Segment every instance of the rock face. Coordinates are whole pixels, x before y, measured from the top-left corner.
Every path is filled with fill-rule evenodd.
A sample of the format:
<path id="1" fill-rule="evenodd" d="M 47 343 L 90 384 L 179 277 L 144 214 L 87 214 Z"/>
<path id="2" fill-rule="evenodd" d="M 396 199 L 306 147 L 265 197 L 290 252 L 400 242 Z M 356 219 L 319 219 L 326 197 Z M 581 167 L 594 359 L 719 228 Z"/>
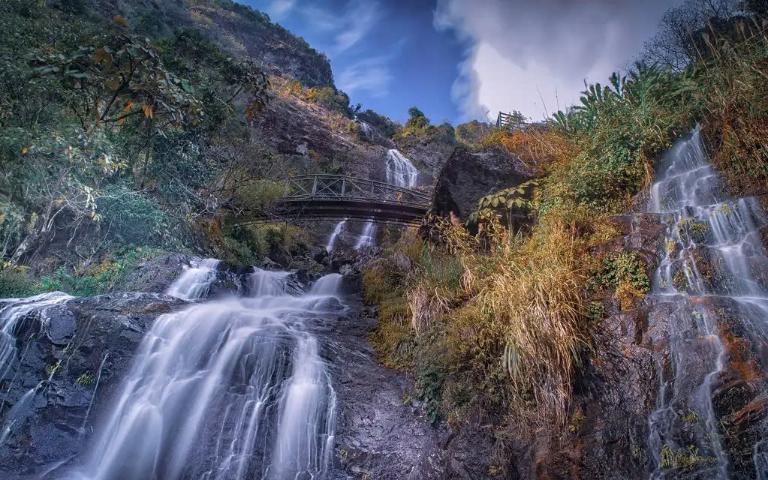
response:
<path id="1" fill-rule="evenodd" d="M 398 139 L 397 147 L 405 156 L 409 158 L 420 171 L 419 180 L 419 185 L 434 186 L 437 177 L 456 149 L 456 142 L 453 137 L 449 137 L 444 134 L 437 133 L 428 137 L 414 136 Z"/>
<path id="2" fill-rule="evenodd" d="M 93 9 L 109 20 L 116 14 L 125 17 L 131 25 L 143 33 L 153 35 L 163 35 L 171 32 L 157 31 L 169 25 L 175 28 L 192 28 L 204 33 L 234 55 L 255 60 L 263 66 L 267 72 L 294 78 L 309 87 L 333 85 L 332 71 L 327 57 L 309 46 L 303 39 L 294 35 L 279 25 L 272 23 L 267 15 L 240 4 L 228 1 L 202 0 L 153 1 L 149 0 L 90 0 Z"/>
<path id="3" fill-rule="evenodd" d="M 367 309 L 360 311 L 357 304 L 354 309 L 361 314 L 339 319 L 331 335 L 330 352 L 332 373 L 336 379 L 335 386 L 338 395 L 339 415 L 336 448 L 336 470 L 333 480 L 365 478 L 387 480 L 445 479 L 446 475 L 440 439 L 445 433 L 429 425 L 420 408 L 407 401 L 413 384 L 397 372 L 380 366 L 376 361 L 371 347 L 366 339 L 375 322 L 375 316 Z"/>
<path id="4" fill-rule="evenodd" d="M 0 479 L 55 478 L 82 458 L 90 439 L 108 413 L 145 334 L 159 315 L 185 308 L 187 302 L 156 293 L 118 293 L 94 297 L 72 299 L 43 312 L 33 311 L 17 322 L 18 347 L 13 368 L 4 371 L 0 413 Z M 354 269 L 347 268 L 343 283 L 345 292 L 350 292 L 345 311 L 339 318 L 320 325 L 315 333 L 320 341 L 322 357 L 328 362 L 333 385 L 338 395 L 335 454 L 330 475 L 334 480 L 367 478 L 384 480 L 452 478 L 445 471 L 441 441 L 445 433 L 429 424 L 418 405 L 406 401 L 412 383 L 400 373 L 384 368 L 376 362 L 367 338 L 376 318 L 359 304 L 359 280 Z M 217 279 L 217 283 L 243 276 L 248 272 L 230 272 L 223 264 L 224 277 Z M 300 272 L 291 280 L 299 287 L 309 281 L 305 272 Z"/>
<path id="5" fill-rule="evenodd" d="M 517 185 L 533 177 L 533 173 L 518 159 L 499 149 L 495 149 L 478 152 L 473 152 L 461 146 L 456 148 L 439 173 L 435 189 L 434 206 L 435 213 L 446 216 L 452 212 L 460 218 L 465 220 L 476 207 L 479 199 L 495 191 Z"/>
<path id="6" fill-rule="evenodd" d="M 120 282 L 111 289 L 117 292 L 140 291 L 152 293 L 163 293 L 179 275 L 182 271 L 184 266 L 189 264 L 192 259 L 190 256 L 178 253 L 170 253 L 149 259 L 141 263 Z"/>
<path id="7" fill-rule="evenodd" d="M 712 339 L 684 333 L 697 318 L 696 311 L 710 312 L 723 344 L 722 369 L 713 376 L 710 390 L 704 395 L 710 399 L 714 423 L 727 464 L 727 478 L 743 479 L 755 478 L 756 453 L 760 453 L 768 421 L 768 404 L 764 394 L 768 382 L 763 372 L 766 361 L 765 348 L 759 334 L 760 327 L 746 328 L 743 323 L 744 305 L 725 296 L 690 296 L 686 302 L 680 297 L 650 295 L 631 309 L 622 312 L 616 299 L 606 299 L 609 315 L 596 329 L 593 358 L 574 387 L 573 404 L 567 432 L 554 435 L 542 442 L 532 443 L 533 452 L 520 452 L 518 467 L 521 477 L 613 479 L 646 479 L 656 463 L 662 462 L 663 478 L 697 479 L 720 478 L 713 452 L 700 444 L 695 450 L 664 437 L 659 445 L 648 441 L 652 436 L 648 419 L 657 411 L 660 386 L 673 384 L 671 378 L 683 383 L 678 390 L 707 376 L 712 366 L 706 359 Z M 616 218 L 616 224 L 625 234 L 614 242 L 602 246 L 596 255 L 612 251 L 634 251 L 645 258 L 650 272 L 656 269 L 660 253 L 664 250 L 665 227 L 657 214 L 635 214 Z M 703 421 L 688 408 L 672 403 L 679 425 L 671 428 L 672 434 L 693 444 Z M 682 341 L 690 348 L 683 357 L 673 355 L 675 341 Z M 665 461 L 660 451 L 666 449 Z"/>
<path id="8" fill-rule="evenodd" d="M 289 94 L 275 93 L 260 116 L 252 124 L 256 136 L 276 152 L 288 158 L 299 171 L 316 172 L 319 166 L 328 171 L 337 170 L 349 175 L 364 178 L 383 178 L 387 148 L 379 144 L 363 140 L 356 133 L 354 121 L 315 103 L 304 101 Z M 272 89 L 280 90 L 282 86 L 275 84 Z"/>
<path id="9" fill-rule="evenodd" d="M 47 312 L 44 320 L 34 311 L 19 324 L 24 328 L 16 333 L 18 338 L 32 337 L 19 348 L 16 366 L 3 376 L 2 418 L 4 442 L 0 446 L 0 477 L 5 478 L 39 478 L 40 473 L 79 453 L 108 399 L 112 397 L 130 363 L 135 351 L 145 332 L 158 315 L 180 307 L 183 301 L 160 295 L 145 293 L 124 293 L 72 300 Z"/>

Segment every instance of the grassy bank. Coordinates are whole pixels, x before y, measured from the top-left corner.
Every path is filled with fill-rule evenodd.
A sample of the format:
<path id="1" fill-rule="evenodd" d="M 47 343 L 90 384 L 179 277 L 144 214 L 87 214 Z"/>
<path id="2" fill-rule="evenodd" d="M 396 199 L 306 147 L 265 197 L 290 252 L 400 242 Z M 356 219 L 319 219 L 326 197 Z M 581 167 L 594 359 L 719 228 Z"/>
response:
<path id="1" fill-rule="evenodd" d="M 763 195 L 768 162 L 765 124 L 768 117 L 768 40 L 759 17 L 745 15 L 702 27 L 691 38 L 699 48 L 685 68 L 676 69 L 660 64 L 638 63 L 628 74 L 614 74 L 605 85 L 593 84 L 583 94 L 580 105 L 556 114 L 548 123 L 512 131 L 493 131 L 478 143 L 500 146 L 542 170 L 530 200 L 515 188 L 481 200 L 472 229 L 439 221 L 424 239 L 414 235 L 394 246 L 388 257 L 372 264 L 364 276 L 365 300 L 379 306 L 380 324 L 372 339 L 386 365 L 412 370 L 418 380 L 417 389 L 431 415 L 459 426 L 478 410 L 497 426 L 497 436 L 510 429 L 531 433 L 535 427 L 554 426 L 556 432 L 570 423 L 574 380 L 589 360 L 593 334 L 606 314 L 633 307 L 649 290 L 648 265 L 633 251 L 604 252 L 599 247 L 619 235 L 611 216 L 633 210 L 652 181 L 655 161 L 676 139 L 687 134 L 696 123 L 703 124 L 715 165 L 723 173 L 734 195 Z M 528 214 L 527 226 L 505 224 L 510 209 Z"/>

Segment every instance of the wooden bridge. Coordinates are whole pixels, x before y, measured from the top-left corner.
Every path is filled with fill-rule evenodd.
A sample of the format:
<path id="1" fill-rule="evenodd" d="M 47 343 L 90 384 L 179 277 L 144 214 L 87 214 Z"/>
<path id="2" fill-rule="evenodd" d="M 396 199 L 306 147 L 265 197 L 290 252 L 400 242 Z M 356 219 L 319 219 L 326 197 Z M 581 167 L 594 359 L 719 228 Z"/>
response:
<path id="1" fill-rule="evenodd" d="M 317 218 L 347 218 L 374 219 L 381 222 L 408 223 L 419 223 L 429 209 L 432 201 L 430 195 L 417 190 L 400 187 L 383 182 L 340 175 L 324 174 L 290 177 L 286 182 L 284 196 L 275 202 L 269 212 L 272 217 Z"/>

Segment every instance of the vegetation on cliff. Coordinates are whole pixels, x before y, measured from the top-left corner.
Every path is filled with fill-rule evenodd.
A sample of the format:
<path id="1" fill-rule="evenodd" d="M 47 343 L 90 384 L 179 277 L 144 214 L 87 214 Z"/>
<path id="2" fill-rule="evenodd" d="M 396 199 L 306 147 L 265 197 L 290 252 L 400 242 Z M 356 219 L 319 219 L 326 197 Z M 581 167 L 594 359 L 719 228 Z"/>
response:
<path id="1" fill-rule="evenodd" d="M 84 2 L 32 2 L 12 0 L 0 5 L 0 62 L 3 72 L 0 99 L 0 228 L 0 296 L 58 287 L 86 294 L 109 289 L 103 273 L 136 261 L 138 252 L 193 249 L 247 264 L 275 249 L 302 248 L 302 236 L 285 226 L 231 227 L 229 218 L 258 207 L 276 195 L 276 180 L 285 168 L 279 157 L 262 146 L 249 127 L 269 100 L 269 76 L 247 56 L 233 56 L 199 29 L 155 24 L 157 34 L 150 38 L 138 4 L 129 12 L 131 20 L 119 15 L 108 18 Z M 78 286 L 81 281 L 102 285 L 98 288 Z M 40 277 L 55 272 L 55 282 Z M 38 283 L 27 276 L 30 265 Z M 220 4 L 218 8 L 235 8 L 233 4 Z"/>
<path id="2" fill-rule="evenodd" d="M 768 75 L 768 37 L 761 11 L 748 11 L 718 19 L 689 14 L 695 3 L 671 12 L 651 52 L 658 54 L 660 46 L 690 53 L 682 65 L 649 60 L 637 63 L 627 74 L 614 74 L 606 85 L 590 84 L 576 107 L 558 113 L 544 125 L 533 125 L 511 131 L 494 130 L 474 143 L 506 149 L 542 170 L 530 202 L 506 198 L 507 191 L 484 199 L 474 235 L 461 225 L 439 220 L 423 240 L 414 237 L 401 240 L 384 259 L 374 263 L 364 277 L 366 300 L 380 304 L 381 324 L 372 338 L 385 363 L 414 370 L 421 395 L 433 416 L 461 425 L 478 412 L 497 424 L 498 451 L 491 454 L 492 470 L 509 468 L 505 432 L 516 430 L 525 437 L 533 432 L 528 426 L 554 426 L 555 431 L 574 431 L 572 405 L 574 381 L 588 365 L 594 329 L 608 312 L 631 308 L 649 289 L 648 267 L 642 257 L 630 251 L 607 252 L 602 247 L 619 233 L 611 218 L 638 205 L 654 171 L 654 159 L 697 123 L 703 123 L 716 165 L 723 172 L 733 193 L 762 196 L 768 170 L 766 79 Z M 528 212 L 528 224 L 508 221 L 507 211 L 525 206 Z M 683 36 L 674 31 L 680 18 L 688 19 Z M 461 136 L 471 138 L 473 127 L 463 127 Z"/>

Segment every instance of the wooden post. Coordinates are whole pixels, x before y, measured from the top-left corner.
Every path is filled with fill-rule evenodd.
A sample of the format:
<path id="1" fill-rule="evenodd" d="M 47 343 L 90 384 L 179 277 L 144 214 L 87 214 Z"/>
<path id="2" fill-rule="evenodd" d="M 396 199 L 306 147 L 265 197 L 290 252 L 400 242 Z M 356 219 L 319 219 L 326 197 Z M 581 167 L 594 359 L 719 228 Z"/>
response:
<path id="1" fill-rule="evenodd" d="M 313 177 L 312 196 L 314 196 L 316 195 L 317 187 L 317 176 L 315 176 Z"/>
<path id="2" fill-rule="evenodd" d="M 343 197 L 345 196 L 346 184 L 346 179 L 344 176 L 342 179 L 341 194 L 341 196 Z"/>

